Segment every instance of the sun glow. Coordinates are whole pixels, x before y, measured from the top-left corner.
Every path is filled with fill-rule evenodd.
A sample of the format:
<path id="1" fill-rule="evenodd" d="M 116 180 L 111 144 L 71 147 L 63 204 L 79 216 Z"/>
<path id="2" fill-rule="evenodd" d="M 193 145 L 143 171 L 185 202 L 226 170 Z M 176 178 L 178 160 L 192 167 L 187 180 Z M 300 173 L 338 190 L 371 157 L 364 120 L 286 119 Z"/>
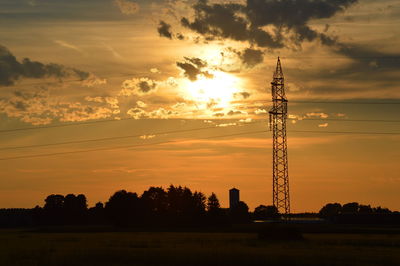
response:
<path id="1" fill-rule="evenodd" d="M 234 94 L 240 92 L 242 87 L 241 80 L 233 75 L 229 74 L 219 71 L 209 71 L 214 76 L 211 78 L 201 76 L 195 81 L 188 81 L 185 85 L 186 93 L 189 99 L 195 101 L 199 105 L 205 108 L 210 107 L 210 103 L 214 107 L 222 108 L 226 108 L 230 106 L 230 102 L 234 99 Z"/>

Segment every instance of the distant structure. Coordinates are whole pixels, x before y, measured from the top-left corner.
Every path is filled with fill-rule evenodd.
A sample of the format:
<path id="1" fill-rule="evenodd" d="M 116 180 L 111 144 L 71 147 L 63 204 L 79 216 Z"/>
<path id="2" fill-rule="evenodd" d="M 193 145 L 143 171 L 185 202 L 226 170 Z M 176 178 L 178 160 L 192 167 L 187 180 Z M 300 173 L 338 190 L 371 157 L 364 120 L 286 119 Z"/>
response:
<path id="1" fill-rule="evenodd" d="M 239 190 L 235 188 L 233 188 L 229 190 L 229 208 L 232 209 L 238 206 L 240 199 L 239 194 Z"/>
<path id="2" fill-rule="evenodd" d="M 289 182 L 288 171 L 287 142 L 286 130 L 287 108 L 287 100 L 285 95 L 284 78 L 281 65 L 280 58 L 278 57 L 276 69 L 273 75 L 273 81 L 271 82 L 272 88 L 272 99 L 273 105 L 269 112 L 269 126 L 273 133 L 273 204 L 281 214 L 290 214 Z"/>

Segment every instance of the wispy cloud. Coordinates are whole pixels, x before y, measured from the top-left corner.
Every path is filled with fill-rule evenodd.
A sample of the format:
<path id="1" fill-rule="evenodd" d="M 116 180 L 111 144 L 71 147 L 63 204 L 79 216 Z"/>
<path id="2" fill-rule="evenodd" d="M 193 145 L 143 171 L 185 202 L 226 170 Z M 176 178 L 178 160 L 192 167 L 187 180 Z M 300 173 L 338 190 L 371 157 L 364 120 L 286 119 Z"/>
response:
<path id="1" fill-rule="evenodd" d="M 104 43 L 103 44 L 103 45 L 106 49 L 107 50 L 114 56 L 114 58 L 121 60 L 119 59 L 123 59 L 123 57 L 111 46 Z"/>
<path id="2" fill-rule="evenodd" d="M 114 0 L 114 4 L 118 7 L 122 14 L 129 15 L 136 14 L 139 10 L 139 4 L 135 2 L 127 0 Z"/>
<path id="3" fill-rule="evenodd" d="M 59 45 L 65 48 L 71 49 L 83 55 L 87 55 L 86 54 L 82 49 L 75 45 L 74 45 L 62 40 L 55 40 L 54 42 Z"/>

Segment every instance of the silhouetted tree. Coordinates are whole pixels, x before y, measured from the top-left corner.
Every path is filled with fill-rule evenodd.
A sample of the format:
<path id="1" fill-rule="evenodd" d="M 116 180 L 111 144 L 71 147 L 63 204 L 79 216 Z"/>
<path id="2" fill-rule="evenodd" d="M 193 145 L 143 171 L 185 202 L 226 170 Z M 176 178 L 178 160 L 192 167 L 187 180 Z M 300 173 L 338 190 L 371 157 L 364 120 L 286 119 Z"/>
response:
<path id="1" fill-rule="evenodd" d="M 139 199 L 136 193 L 128 192 L 124 190 L 121 190 L 114 193 L 110 198 L 106 204 L 105 209 L 107 216 L 111 222 L 117 225 L 129 225 L 137 223 L 139 220 L 139 211 L 140 207 L 139 203 Z"/>
<path id="2" fill-rule="evenodd" d="M 101 224 L 105 223 L 105 215 L 104 204 L 101 202 L 97 202 L 94 207 L 88 209 L 88 213 L 90 222 L 93 224 Z"/>
<path id="3" fill-rule="evenodd" d="M 203 193 L 197 192 L 192 193 L 189 188 L 180 186 L 176 187 L 171 184 L 167 191 L 168 210 L 168 214 L 170 221 L 179 221 L 185 223 L 192 222 L 198 223 L 202 217 L 205 213 L 205 203 L 206 199 Z"/>
<path id="4" fill-rule="evenodd" d="M 212 213 L 220 211 L 220 204 L 218 199 L 215 193 L 213 193 L 208 197 L 207 202 L 207 211 L 210 213 Z"/>
<path id="5" fill-rule="evenodd" d="M 372 207 L 369 205 L 361 205 L 360 203 L 359 208 L 359 213 L 368 214 L 372 213 L 373 211 Z"/>
<path id="6" fill-rule="evenodd" d="M 161 216 L 166 215 L 166 214 L 168 207 L 167 192 L 161 187 L 150 187 L 148 190 L 144 191 L 141 197 L 141 200 L 144 214 L 145 214 L 148 219 L 152 220 L 156 218 Z"/>
<path id="7" fill-rule="evenodd" d="M 198 216 L 200 215 L 204 215 L 206 208 L 206 199 L 205 195 L 201 192 L 194 191 L 192 198 L 192 203 L 191 210 L 193 214 Z"/>
<path id="8" fill-rule="evenodd" d="M 373 208 L 373 212 L 379 214 L 385 214 L 392 213 L 390 212 L 392 211 L 387 208 L 383 208 L 380 206 Z"/>
<path id="9" fill-rule="evenodd" d="M 341 204 L 337 203 L 329 203 L 324 206 L 324 208 L 323 206 L 319 212 L 320 217 L 322 218 L 331 219 L 336 216 L 340 214 L 342 212 L 342 208 Z"/>
<path id="10" fill-rule="evenodd" d="M 94 207 L 96 209 L 104 209 L 104 204 L 101 202 L 97 202 Z"/>
<path id="11" fill-rule="evenodd" d="M 261 206 L 256 207 L 254 211 L 254 218 L 257 219 L 278 219 L 280 216 L 278 209 L 274 206 L 270 205 L 272 206 L 259 205 Z"/>
<path id="12" fill-rule="evenodd" d="M 45 200 L 45 202 L 44 209 L 48 211 L 60 211 L 63 209 L 64 205 L 64 197 L 63 195 L 55 194 L 51 194 L 53 195 L 49 195 Z"/>
<path id="13" fill-rule="evenodd" d="M 46 224 L 64 224 L 65 222 L 64 207 L 64 199 L 65 199 L 63 195 L 55 194 L 53 194 L 48 196 L 45 200 L 45 202 L 43 214 L 44 215 L 43 222 Z"/>
<path id="14" fill-rule="evenodd" d="M 228 220 L 225 212 L 221 209 L 219 201 L 216 194 L 212 193 L 207 199 L 207 211 L 208 223 L 214 225 L 220 225 L 228 223 Z"/>
<path id="15" fill-rule="evenodd" d="M 347 203 L 342 206 L 342 211 L 341 211 L 342 213 L 351 214 L 357 214 L 359 211 L 359 204 L 356 202 L 350 202 L 352 203 Z"/>
<path id="16" fill-rule="evenodd" d="M 72 223 L 76 224 L 78 223 L 82 223 L 85 221 L 87 208 L 87 201 L 85 195 L 81 194 L 80 193 L 77 197 L 73 194 L 69 194 L 65 196 L 63 209 L 64 209 L 65 222 L 68 223 Z"/>

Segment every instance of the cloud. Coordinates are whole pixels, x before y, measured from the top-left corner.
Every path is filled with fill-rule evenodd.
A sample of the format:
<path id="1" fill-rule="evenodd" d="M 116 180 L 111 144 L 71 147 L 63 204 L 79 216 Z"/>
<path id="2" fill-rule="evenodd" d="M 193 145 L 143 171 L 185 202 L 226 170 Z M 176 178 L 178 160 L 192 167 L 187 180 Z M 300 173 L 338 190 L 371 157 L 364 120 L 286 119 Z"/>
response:
<path id="1" fill-rule="evenodd" d="M 400 69 L 400 53 L 393 53 L 383 52 L 369 48 L 359 46 L 355 45 L 345 44 L 341 44 L 336 51 L 354 60 L 353 68 L 355 65 L 362 70 L 367 71 L 375 71 L 377 68 L 381 70 L 384 69 Z"/>
<path id="2" fill-rule="evenodd" d="M 94 119 L 98 119 L 107 118 L 120 113 L 117 99 L 112 97 L 85 97 L 85 100 L 90 104 L 73 101 L 64 101 L 62 98 L 51 96 L 49 89 L 42 89 L 40 90 L 31 92 L 23 91 L 17 91 L 9 98 L 0 100 L 0 113 L 4 113 L 11 118 L 17 118 L 24 122 L 36 125 L 41 125 L 50 124 L 52 121 L 57 120 L 65 122 L 84 121 Z"/>
<path id="3" fill-rule="evenodd" d="M 156 135 L 143 135 L 138 138 L 145 140 L 152 139 L 156 137 Z"/>
<path id="4" fill-rule="evenodd" d="M 127 113 L 128 115 L 135 119 L 146 118 L 146 111 L 140 108 L 132 108 L 127 111 Z"/>
<path id="5" fill-rule="evenodd" d="M 322 123 L 324 124 L 319 124 L 318 127 L 323 128 L 329 127 L 327 126 L 330 124 L 326 123 Z"/>
<path id="6" fill-rule="evenodd" d="M 263 109 L 257 109 L 254 113 L 257 115 L 263 114 L 267 114 L 269 112 L 267 110 Z"/>
<path id="7" fill-rule="evenodd" d="M 124 58 L 111 46 L 107 45 L 108 44 L 103 43 L 104 48 L 110 52 L 114 57 L 115 58 L 120 60 Z"/>
<path id="8" fill-rule="evenodd" d="M 122 85 L 122 90 L 120 91 L 120 95 L 126 96 L 135 95 L 143 95 L 148 94 L 153 92 L 157 89 L 158 85 L 158 83 L 154 80 L 147 78 L 134 78 L 129 80 L 125 80 Z"/>
<path id="9" fill-rule="evenodd" d="M 215 125 L 218 127 L 226 127 L 235 126 L 238 124 L 236 123 L 222 123 L 220 124 Z"/>
<path id="10" fill-rule="evenodd" d="M 95 119 L 102 119 L 111 117 L 111 116 L 119 113 L 119 110 L 115 110 L 102 106 L 96 106 L 86 105 L 79 102 L 73 103 L 65 103 L 55 106 L 55 109 L 60 113 L 59 120 L 63 122 L 72 122 L 85 121 Z"/>
<path id="11" fill-rule="evenodd" d="M 281 48 L 285 46 L 290 42 L 299 45 L 304 41 L 312 41 L 317 39 L 326 45 L 331 45 L 335 43 L 335 39 L 312 29 L 308 24 L 313 19 L 320 19 L 332 17 L 358 1 L 356 0 L 340 0 L 336 1 L 316 0 L 247 0 L 245 4 L 227 3 L 216 3 L 210 4 L 205 0 L 198 0 L 193 7 L 195 17 L 191 20 L 186 17 L 181 17 L 181 25 L 203 36 L 206 40 L 223 39 L 231 39 L 236 41 L 247 42 L 261 47 L 276 48 Z M 270 26 L 271 30 L 265 28 Z"/>
<path id="12" fill-rule="evenodd" d="M 159 34 L 161 37 L 165 37 L 171 39 L 172 39 L 173 35 L 171 31 L 170 32 L 171 25 L 163 21 L 160 21 L 157 30 Z"/>
<path id="13" fill-rule="evenodd" d="M 146 118 L 159 119 L 166 119 L 174 117 L 176 117 L 180 114 L 177 111 L 167 110 L 163 108 L 162 107 L 154 110 L 148 111 L 145 110 L 141 108 L 135 107 L 137 108 L 132 108 L 127 111 L 127 114 L 131 117 L 135 119 L 142 119 Z"/>
<path id="14" fill-rule="evenodd" d="M 240 119 L 239 122 L 244 123 L 251 123 L 252 122 L 252 118 L 247 118 L 245 119 Z"/>
<path id="15" fill-rule="evenodd" d="M 87 96 L 86 95 L 85 100 L 91 102 L 103 103 L 104 101 L 102 97 L 99 96 L 95 97 Z"/>
<path id="16" fill-rule="evenodd" d="M 21 62 L 17 61 L 16 57 L 5 47 L 0 45 L 0 85 L 7 86 L 14 85 L 15 81 L 16 81 L 22 78 L 32 78 L 37 79 L 51 77 L 59 78 L 72 77 L 70 76 L 77 77 L 82 80 L 86 79 L 91 75 L 87 72 L 72 68 L 68 68 L 62 65 L 52 63 L 48 64 L 40 63 L 42 62 L 32 61 L 28 58 L 24 58 Z"/>
<path id="17" fill-rule="evenodd" d="M 307 117 L 318 117 L 324 119 L 324 118 L 328 118 L 329 116 L 328 114 L 320 112 L 316 113 L 318 112 L 310 112 L 312 113 L 308 113 L 305 115 L 305 119 Z"/>
<path id="18" fill-rule="evenodd" d="M 234 98 L 235 98 L 239 99 L 237 98 L 245 99 L 249 98 L 251 95 L 250 93 L 246 92 L 240 92 L 238 93 L 234 93 Z"/>
<path id="19" fill-rule="evenodd" d="M 157 109 L 152 111 L 148 113 L 148 117 L 150 118 L 159 119 L 167 119 L 173 116 L 175 116 L 179 114 L 177 111 L 167 110 L 163 108 L 159 108 Z"/>
<path id="20" fill-rule="evenodd" d="M 227 113 L 228 116 L 232 116 L 246 114 L 248 113 L 238 110 L 231 110 Z"/>
<path id="21" fill-rule="evenodd" d="M 105 85 L 107 84 L 107 79 L 103 79 L 96 76 L 92 74 L 90 74 L 89 77 L 82 81 L 82 85 L 86 87 L 92 87 L 96 86 Z"/>
<path id="22" fill-rule="evenodd" d="M 61 40 L 55 40 L 54 42 L 59 45 L 65 48 L 71 49 L 79 53 L 84 54 L 85 54 L 80 48 L 76 46 Z"/>
<path id="23" fill-rule="evenodd" d="M 400 69 L 400 53 L 383 51 L 376 50 L 369 45 L 362 46 L 355 44 L 337 44 L 333 49 L 337 57 L 341 57 L 341 60 L 346 59 L 343 64 L 336 67 L 327 65 L 327 68 L 315 68 L 306 75 L 301 77 L 305 81 L 318 80 L 318 86 L 307 86 L 305 90 L 310 94 L 315 95 L 323 95 L 323 97 L 333 96 L 337 97 L 338 95 L 345 96 L 349 98 L 381 97 L 382 90 L 377 90 L 377 88 L 385 89 L 385 97 L 399 97 L 399 92 L 397 84 L 400 82 L 400 75 L 397 73 Z"/>
<path id="24" fill-rule="evenodd" d="M 127 0 L 114 0 L 115 5 L 120 9 L 121 13 L 128 15 L 136 14 L 139 10 L 139 5 L 135 2 Z"/>
<path id="25" fill-rule="evenodd" d="M 146 108 L 147 106 L 147 104 L 142 101 L 138 101 L 137 100 L 136 105 L 141 108 Z"/>
<path id="26" fill-rule="evenodd" d="M 152 73 L 161 73 L 161 71 L 157 68 L 151 68 L 150 71 Z"/>
<path id="27" fill-rule="evenodd" d="M 102 103 L 108 104 L 112 109 L 119 109 L 119 102 L 117 98 L 115 97 L 107 97 L 95 96 L 97 97 L 86 96 L 84 99 L 89 102 Z"/>
<path id="28" fill-rule="evenodd" d="M 243 64 L 249 68 L 251 68 L 258 64 L 262 63 L 263 61 L 263 52 L 260 50 L 248 48 L 241 53 L 239 53 L 239 55 L 241 59 Z"/>
<path id="29" fill-rule="evenodd" d="M 198 75 L 202 75 L 206 77 L 207 78 L 212 78 L 213 76 L 212 74 L 207 71 L 204 71 L 203 68 L 207 66 L 206 62 L 198 58 L 193 58 L 185 57 L 185 61 L 183 62 L 178 62 L 176 63 L 178 67 L 182 69 L 184 71 L 184 75 L 192 81 L 198 80 L 197 79 Z"/>

